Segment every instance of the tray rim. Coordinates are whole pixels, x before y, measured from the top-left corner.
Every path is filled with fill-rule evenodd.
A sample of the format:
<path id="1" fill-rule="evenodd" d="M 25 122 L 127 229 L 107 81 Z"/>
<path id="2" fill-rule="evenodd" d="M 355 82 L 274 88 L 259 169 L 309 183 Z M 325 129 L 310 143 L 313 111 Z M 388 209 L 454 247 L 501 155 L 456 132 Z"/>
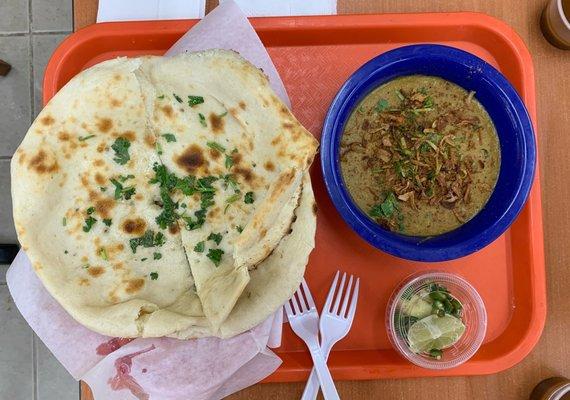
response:
<path id="1" fill-rule="evenodd" d="M 546 319 L 546 290 L 543 228 L 539 162 L 538 157 L 535 177 L 529 198 L 523 210 L 529 213 L 528 234 L 531 244 L 529 261 L 531 274 L 528 278 L 532 300 L 525 331 L 518 338 L 514 346 L 496 358 L 483 360 L 473 359 L 463 365 L 453 369 L 441 371 L 424 370 L 407 364 L 394 353 L 387 358 L 389 362 L 364 364 L 358 362 L 358 353 L 380 353 L 387 350 L 366 350 L 336 351 L 342 358 L 331 365 L 331 371 L 335 379 L 365 380 L 369 379 L 444 376 L 484 375 L 503 371 L 522 361 L 532 350 L 541 336 Z M 265 17 L 249 18 L 253 26 L 258 33 L 276 31 L 282 33 L 295 30 L 316 31 L 330 29 L 378 28 L 392 25 L 409 29 L 415 26 L 445 28 L 469 27 L 487 30 L 503 41 L 514 54 L 523 84 L 521 95 L 531 117 L 537 139 L 536 106 L 534 68 L 530 52 L 518 34 L 506 23 L 494 17 L 478 12 L 451 12 L 447 13 L 413 13 L 337 15 L 333 16 Z M 112 33 L 144 35 L 153 32 L 180 36 L 199 20 L 173 20 L 169 21 L 138 21 L 102 23 L 89 26 L 72 34 L 64 40 L 52 55 L 45 70 L 43 85 L 43 101 L 44 105 L 57 92 L 63 67 L 77 49 Z M 309 357 L 306 352 L 280 352 L 276 348 L 276 353 L 285 359 L 279 369 L 262 382 L 288 382 L 304 380 L 310 370 L 306 367 Z M 498 342 L 503 337 L 503 333 L 490 343 Z M 516 310 L 511 315 L 510 326 Z M 353 361 L 347 360 L 352 355 Z"/>

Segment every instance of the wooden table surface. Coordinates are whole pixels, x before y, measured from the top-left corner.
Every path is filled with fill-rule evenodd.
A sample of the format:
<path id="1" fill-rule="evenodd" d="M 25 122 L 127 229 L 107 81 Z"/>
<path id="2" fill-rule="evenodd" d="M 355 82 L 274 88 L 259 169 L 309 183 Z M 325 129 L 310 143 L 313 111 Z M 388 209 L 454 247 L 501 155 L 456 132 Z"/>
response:
<path id="1" fill-rule="evenodd" d="M 355 400 L 381 399 L 385 400 L 398 399 L 433 400 L 435 396 L 440 399 L 514 400 L 527 399 L 534 385 L 543 379 L 555 375 L 570 376 L 570 341 L 566 336 L 570 327 L 570 268 L 568 264 L 570 249 L 570 207 L 567 202 L 570 197 L 570 101 L 570 51 L 559 50 L 548 44 L 542 35 L 539 26 L 539 16 L 547 0 L 338 0 L 338 14 L 365 13 L 463 11 L 484 12 L 507 22 L 519 33 L 529 48 L 533 57 L 536 75 L 539 145 L 544 218 L 548 300 L 548 315 L 545 330 L 538 344 L 529 356 L 515 367 L 496 375 L 477 377 L 436 378 L 365 381 L 339 381 L 337 385 L 341 398 Z M 228 397 L 232 400 L 245 399 L 289 399 L 300 398 L 304 383 L 286 384 L 259 384 Z M 75 30 L 95 22 L 97 0 L 74 0 Z M 82 399 L 91 399 L 88 387 L 83 384 Z M 211 10 L 217 4 L 217 0 L 207 0 L 207 10 Z"/>

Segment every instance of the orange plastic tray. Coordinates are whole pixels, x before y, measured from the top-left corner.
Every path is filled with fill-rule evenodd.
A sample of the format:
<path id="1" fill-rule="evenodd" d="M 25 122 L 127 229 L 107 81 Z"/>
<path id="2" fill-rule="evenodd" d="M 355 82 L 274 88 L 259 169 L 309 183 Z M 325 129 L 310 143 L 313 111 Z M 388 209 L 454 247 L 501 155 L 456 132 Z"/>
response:
<path id="1" fill-rule="evenodd" d="M 527 204 L 518 219 L 506 233 L 482 251 L 460 260 L 437 264 L 414 263 L 392 257 L 377 250 L 359 238 L 342 220 L 329 199 L 325 190 L 318 159 L 311 170 L 319 209 L 316 247 L 310 258 L 306 275 L 317 303 L 322 305 L 335 271 L 339 269 L 361 276 L 362 287 L 357 313 L 352 330 L 346 338 L 335 346 L 329 362 L 334 379 L 365 379 L 488 374 L 506 369 L 521 361 L 531 350 L 539 339 L 546 318 L 546 301 L 541 203 L 538 173 Z M 362 64 L 378 54 L 399 46 L 422 42 L 442 43 L 464 49 L 481 57 L 502 71 L 518 90 L 535 121 L 535 90 L 532 60 L 527 49 L 517 34 L 503 22 L 479 13 L 439 13 L 435 14 L 398 14 L 347 16 L 258 18 L 250 20 L 269 52 L 287 88 L 295 115 L 316 137 L 320 136 L 322 122 L 331 100 L 345 79 Z M 385 331 L 384 312 L 389 295 L 400 280 L 413 272 L 434 268 L 444 269 L 464 276 L 475 286 L 484 299 L 488 312 L 488 330 L 485 343 L 474 357 L 462 366 L 446 371 L 423 370 L 405 361 L 391 348 Z M 118 56 L 136 56 L 146 54 L 162 54 L 197 21 L 185 20 L 96 24 L 71 35 L 54 53 L 46 69 L 43 94 L 45 103 L 71 78 L 83 69 L 98 62 Z M 304 344 L 285 326 L 282 346 L 276 351 L 284 363 L 267 381 L 294 381 L 306 379 L 312 364 Z"/>

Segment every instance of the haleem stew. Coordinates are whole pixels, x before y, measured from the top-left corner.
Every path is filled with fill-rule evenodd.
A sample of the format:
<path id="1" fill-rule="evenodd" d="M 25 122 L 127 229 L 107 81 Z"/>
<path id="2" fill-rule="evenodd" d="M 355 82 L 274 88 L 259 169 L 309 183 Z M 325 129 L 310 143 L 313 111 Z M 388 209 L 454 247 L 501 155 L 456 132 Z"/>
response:
<path id="1" fill-rule="evenodd" d="M 347 121 L 341 140 L 340 158 L 342 175 L 349 192 L 356 204 L 377 223 L 389 230 L 412 236 L 434 236 L 456 229 L 476 215 L 486 204 L 496 184 L 500 165 L 500 151 L 497 133 L 489 115 L 476 98 L 476 93 L 467 91 L 454 83 L 435 76 L 412 75 L 394 79 L 375 89 L 359 103 Z"/>

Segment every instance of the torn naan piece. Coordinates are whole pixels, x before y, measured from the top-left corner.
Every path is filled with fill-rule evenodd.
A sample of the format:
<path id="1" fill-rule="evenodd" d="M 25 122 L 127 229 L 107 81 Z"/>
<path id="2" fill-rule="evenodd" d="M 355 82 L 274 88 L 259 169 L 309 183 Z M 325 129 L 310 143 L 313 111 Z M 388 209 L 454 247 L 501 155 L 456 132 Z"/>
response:
<path id="1" fill-rule="evenodd" d="M 312 161 L 317 149 L 317 141 L 298 122 L 272 91 L 265 75 L 235 52 L 223 50 L 211 50 L 167 58 L 147 57 L 137 75 L 143 89 L 150 125 L 155 134 L 162 165 L 179 179 L 191 179 L 192 190 L 176 190 L 172 192 L 173 200 L 185 209 L 177 220 L 204 313 L 215 331 L 227 317 L 249 281 L 248 271 L 266 258 L 287 232 L 300 194 L 302 177 Z M 221 83 L 220 76 L 232 77 Z"/>

